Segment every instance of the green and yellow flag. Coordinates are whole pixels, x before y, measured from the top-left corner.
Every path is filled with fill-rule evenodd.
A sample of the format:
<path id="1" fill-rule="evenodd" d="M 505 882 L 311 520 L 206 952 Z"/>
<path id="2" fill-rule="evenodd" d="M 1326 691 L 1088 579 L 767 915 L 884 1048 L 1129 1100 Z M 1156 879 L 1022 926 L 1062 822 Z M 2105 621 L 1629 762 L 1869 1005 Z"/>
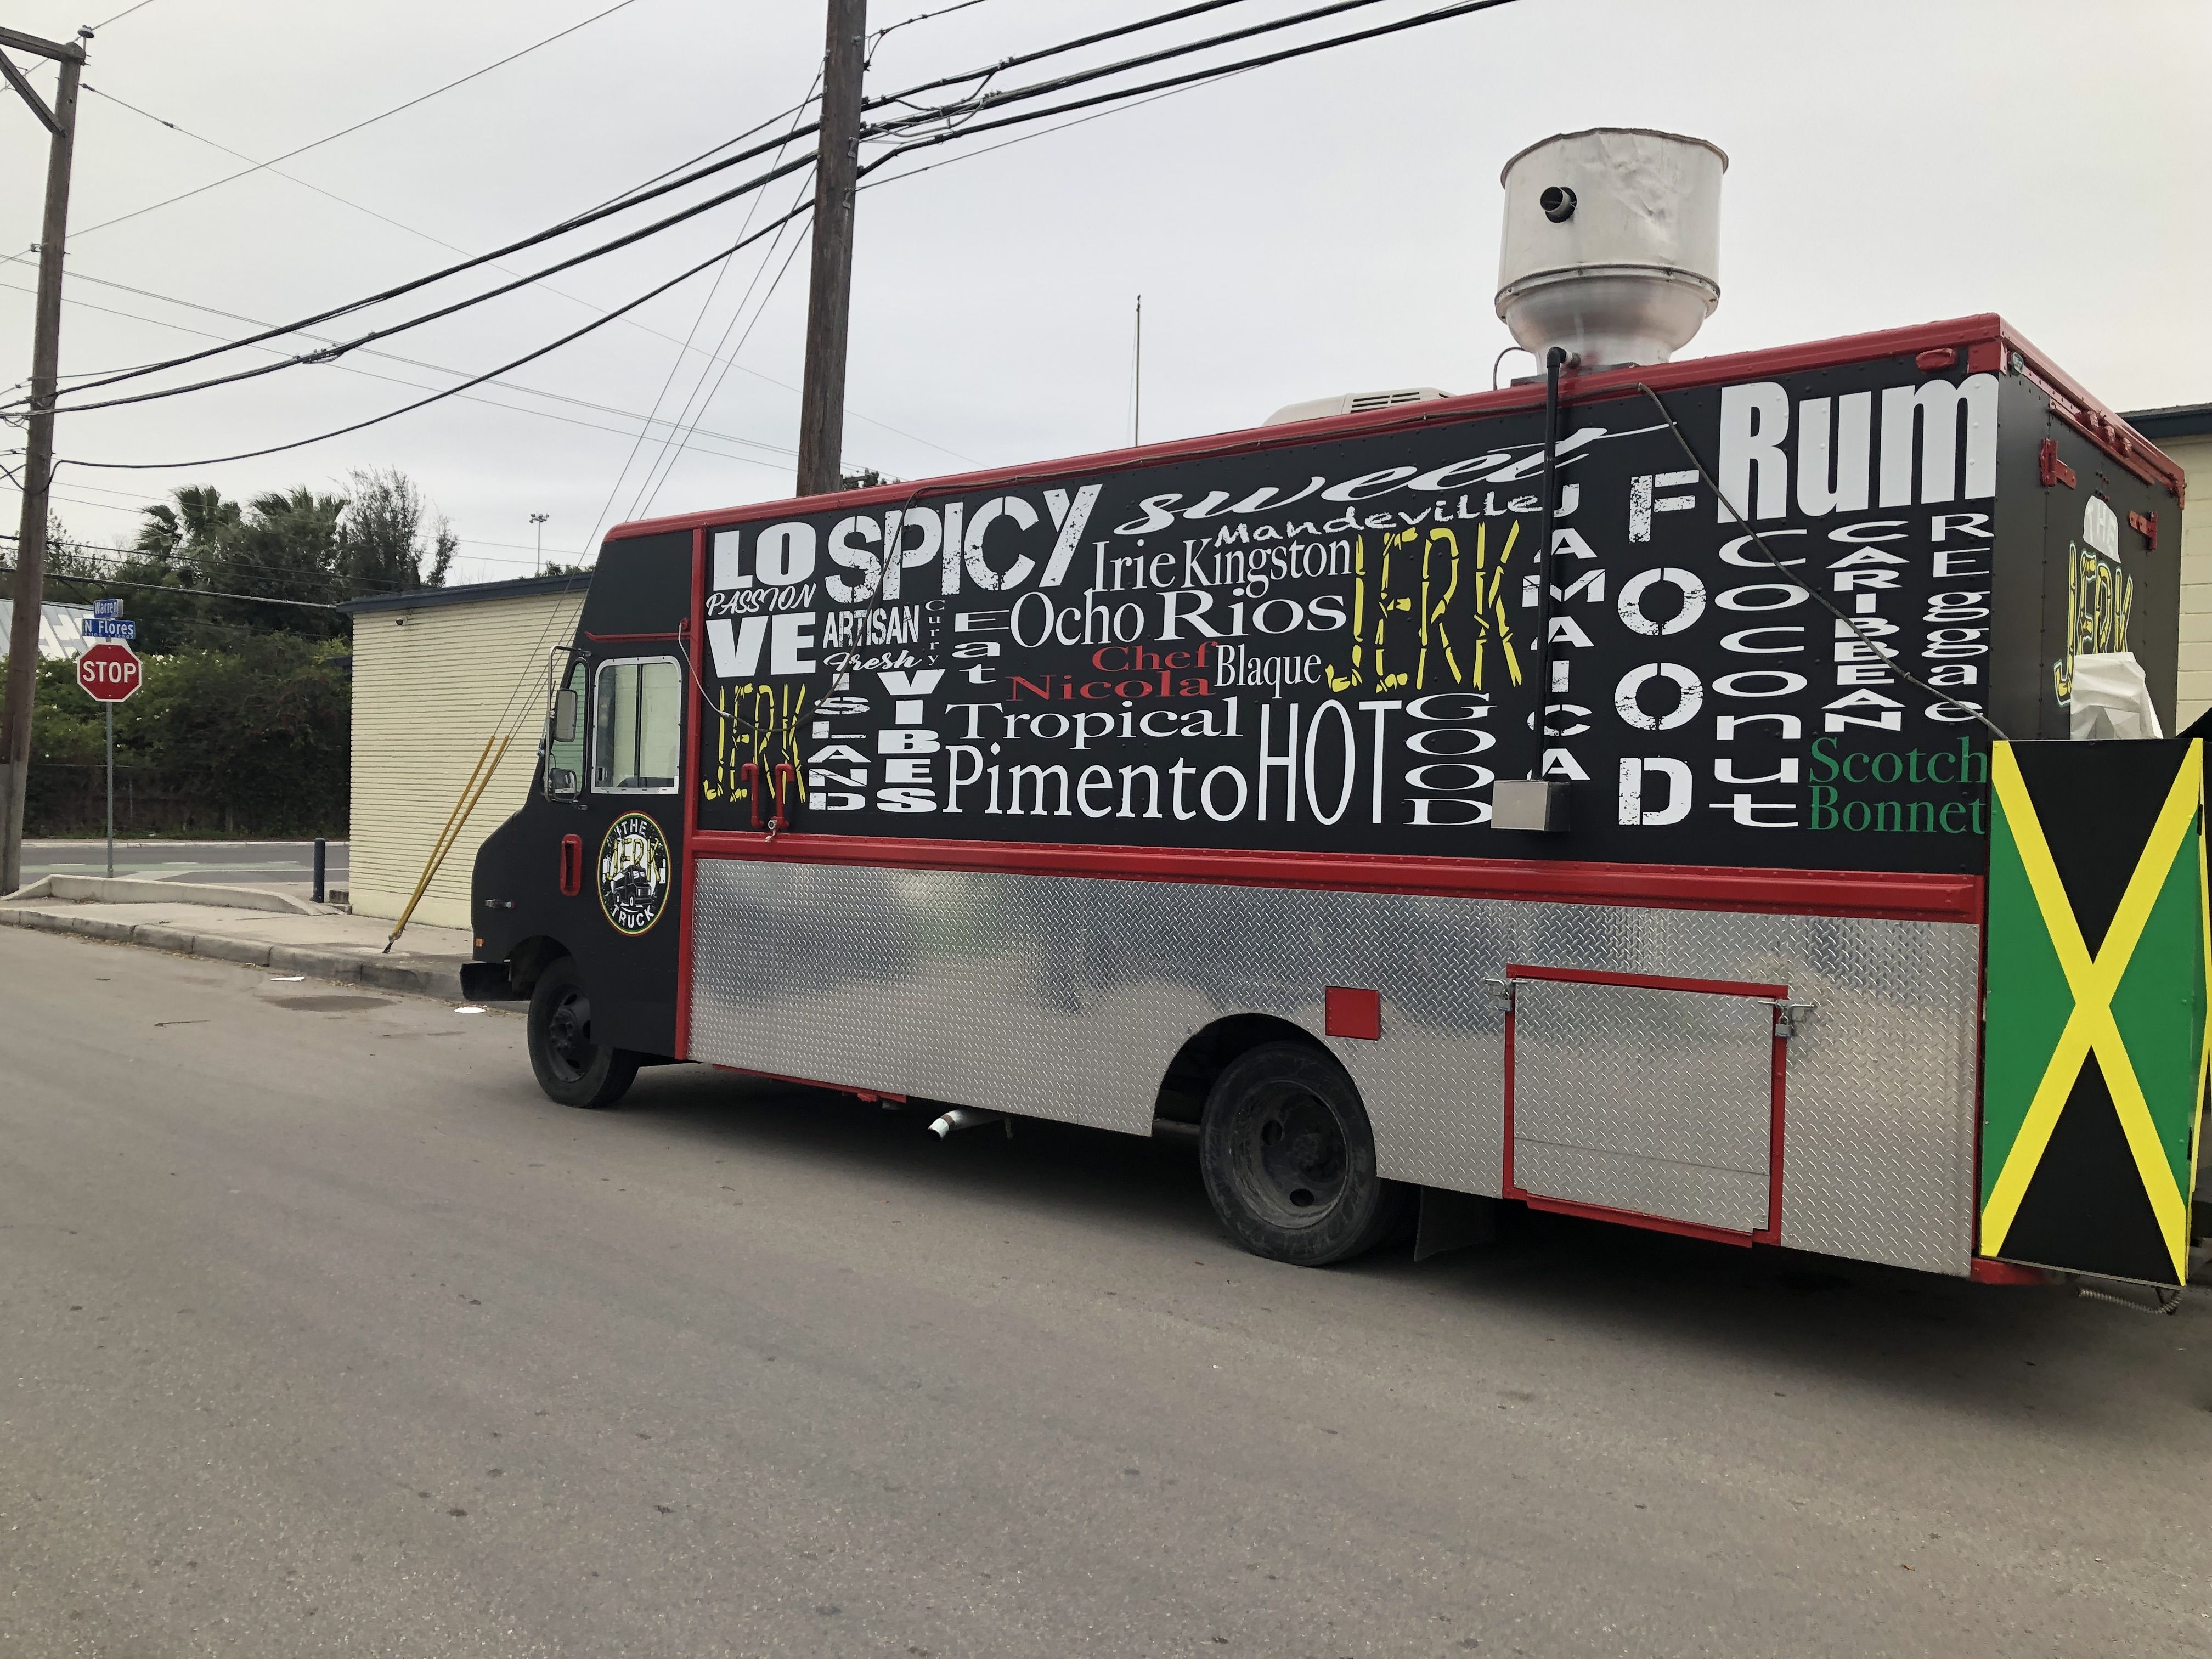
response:
<path id="1" fill-rule="evenodd" d="M 2203 830 L 2203 743 L 2201 740 L 2000 743 L 1992 749 L 1993 823 L 1989 876 L 1979 1250 L 1983 1255 L 2164 1285 L 2185 1282 L 2206 1064 L 2207 957 L 2211 955 Z"/>

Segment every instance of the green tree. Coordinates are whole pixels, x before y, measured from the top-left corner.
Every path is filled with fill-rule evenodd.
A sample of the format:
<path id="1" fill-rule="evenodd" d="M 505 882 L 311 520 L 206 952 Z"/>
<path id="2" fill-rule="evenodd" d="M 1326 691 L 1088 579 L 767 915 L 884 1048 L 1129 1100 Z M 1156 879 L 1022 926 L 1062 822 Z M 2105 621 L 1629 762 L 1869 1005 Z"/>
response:
<path id="1" fill-rule="evenodd" d="M 339 528 L 338 570 L 360 592 L 444 586 L 459 541 L 442 516 L 432 520 L 430 507 L 416 485 L 396 468 L 356 470 L 351 475 L 352 494 Z"/>
<path id="2" fill-rule="evenodd" d="M 273 836 L 343 834 L 349 817 L 350 689 L 343 643 L 273 635 L 235 637 L 222 649 L 198 649 L 147 658 L 143 690 L 116 708 L 117 760 L 125 799 L 140 808 L 125 829 Z M 92 833 L 102 821 L 103 710 L 77 686 L 71 661 L 46 659 L 39 665 L 34 756 L 29 780 L 28 817 L 33 833 Z"/>

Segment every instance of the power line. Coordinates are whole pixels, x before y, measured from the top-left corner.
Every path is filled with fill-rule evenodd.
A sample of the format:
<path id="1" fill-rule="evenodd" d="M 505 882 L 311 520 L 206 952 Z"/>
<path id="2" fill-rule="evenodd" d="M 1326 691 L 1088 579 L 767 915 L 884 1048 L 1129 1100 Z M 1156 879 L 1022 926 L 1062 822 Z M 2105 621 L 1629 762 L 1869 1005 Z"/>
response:
<path id="1" fill-rule="evenodd" d="M 374 209 L 315 184 L 295 174 L 284 172 L 269 164 L 256 162 L 276 176 L 342 205 L 451 252 L 468 256 L 471 251 Z M 83 88 L 172 131 L 240 160 L 253 162 L 254 158 L 110 94 L 88 84 Z M 90 282 L 196 309 L 203 310 L 261 328 L 273 327 L 262 320 L 242 316 L 124 284 L 106 283 L 80 271 L 71 271 L 70 281 Z M 811 94 L 808 99 L 708 151 L 694 161 L 702 160 L 771 125 L 776 121 L 803 111 L 813 101 Z M 629 418 L 651 419 L 630 415 L 629 411 L 534 388 L 509 386 L 508 389 L 523 391 L 532 395 L 549 398 L 599 409 L 605 412 L 624 415 Z M 957 459 L 972 462 L 972 459 L 872 418 L 856 410 L 852 412 L 856 418 L 951 455 Z M 589 301 L 541 281 L 536 284 L 550 295 L 602 315 L 605 308 Z M 634 319 L 624 319 L 624 325 L 661 339 L 684 345 L 687 350 L 698 350 L 686 341 L 679 342 L 677 337 Z M 749 445 L 783 454 L 792 454 L 795 452 L 762 441 L 708 432 L 702 434 L 726 441 Z M 710 366 L 718 360 L 726 369 L 733 367 L 748 374 L 787 391 L 793 390 L 784 383 L 750 368 L 728 361 L 710 358 Z M 89 380 L 127 372 L 124 369 L 78 372 L 63 378 L 77 380 Z M 457 374 L 459 371 L 438 369 L 438 366 L 402 357 L 393 357 L 396 361 Z M 679 169 L 671 169 L 645 182 L 652 184 Z M 310 335 L 307 337 L 321 339 L 325 343 L 335 343 L 325 337 Z M 514 273 L 508 267 L 495 264 L 492 268 Z M 147 368 L 151 366 L 141 364 L 132 368 Z M 981 0 L 970 0 L 970 3 L 981 3 Z"/>
<path id="2" fill-rule="evenodd" d="M 296 320 L 280 328 L 273 328 L 264 334 L 236 343 L 256 343 L 283 333 L 301 331 L 313 325 L 402 296 L 447 277 L 497 260 L 578 229 L 647 201 L 655 199 L 773 150 L 781 150 L 793 137 L 801 137 L 818 130 L 819 122 L 810 122 L 794 127 L 780 139 L 763 143 L 661 183 L 657 183 L 586 211 L 484 254 L 471 256 L 459 262 L 364 297 Z M 771 181 L 775 177 L 795 169 L 796 166 L 812 161 L 809 155 L 703 201 L 623 237 L 602 245 L 586 253 L 549 268 L 523 281 L 529 282 L 542 280 L 544 276 L 630 245 L 635 241 L 688 220 Z M 1109 38 L 1124 34 L 1231 3 L 1239 3 L 1242 0 L 1202 0 L 1201 3 L 1186 7 L 1151 18 L 1006 60 L 992 70 L 951 79 L 955 81 L 977 79 L 979 76 L 994 73 L 1009 64 L 1030 62 Z M 217 355 L 228 348 L 214 348 L 207 350 L 139 367 L 128 371 L 70 388 L 70 393 L 79 393 L 99 389 L 103 386 L 179 367 Z M 493 289 L 463 303 L 477 304 L 509 292 L 518 283 Z M 991 95 L 994 105 L 1017 98 L 1037 95 L 1036 89 L 1020 89 L 1014 93 Z M 1171 50 L 1167 56 L 1205 49 L 1218 41 L 1208 40 Z M 948 106 L 911 118 L 915 121 L 944 118 L 955 106 Z M 311 144 L 283 154 L 248 171 L 254 171 L 314 147 Z M 950 84 L 950 81 L 942 81 L 908 89 L 907 94 L 895 94 L 894 99 L 902 98 L 934 85 Z M 1341 0 L 1342 5 L 1375 3 L 1376 0 Z M 95 405 L 71 404 L 65 407 L 81 410 Z M 450 307 L 432 315 L 442 316 L 459 307 Z M 1302 20 L 1294 19 L 1270 27 L 1288 27 L 1290 22 Z M 1160 54 L 1154 54 L 1140 61 L 1157 61 Z M 1047 89 L 1067 82 L 1043 83 Z M 632 0 L 621 0 L 622 4 L 632 3 Z M 380 333 L 362 337 L 381 337 Z M 878 100 L 872 101 L 879 104 L 890 100 Z M 330 140 L 315 141 L 319 144 Z M 586 23 L 597 20 L 586 19 Z"/>
<path id="3" fill-rule="evenodd" d="M 905 88 L 900 92 L 863 100 L 862 111 L 907 101 L 919 94 L 994 76 L 1008 70 L 1220 9 L 1244 0 L 1199 0 L 1194 3 L 1034 51 L 1002 58 L 986 69 L 940 77 Z"/>
<path id="4" fill-rule="evenodd" d="M 812 154 L 776 166 L 742 185 L 537 272 L 408 319 L 282 362 L 150 392 L 94 402 L 58 405 L 74 413 L 168 398 L 274 373 L 299 363 L 326 362 L 367 343 L 443 319 L 536 283 L 544 276 L 568 269 L 649 238 L 811 163 Z M 447 274 L 491 261 L 486 255 L 339 307 L 231 343 L 70 387 L 70 394 L 82 393 L 220 355 L 240 346 L 257 345 L 287 333 L 305 333 L 309 326 L 420 289 Z M 544 232 L 500 252 L 549 239 L 558 232 Z M 619 312 L 602 313 L 599 322 L 613 320 Z M 0 405 L 0 414 L 16 405 Z"/>
<path id="5" fill-rule="evenodd" d="M 274 596 L 246 594 L 205 589 L 185 589 L 157 584 L 137 582 L 104 575 L 87 577 L 62 575 L 56 572 L 52 579 L 72 581 L 81 586 L 100 586 L 192 597 L 213 598 L 335 611 L 339 606 L 331 603 L 286 599 Z M 0 535 L 0 539 L 15 543 L 19 538 L 12 535 Z M 14 574 L 11 568 L 0 568 L 8 574 Z"/>
<path id="6" fill-rule="evenodd" d="M 1042 109 L 1013 114 L 960 130 L 949 130 L 926 137 L 904 140 L 863 170 L 871 170 L 902 155 L 939 144 L 975 131 L 996 130 L 1102 105 L 1122 101 L 1152 93 L 1168 91 L 1202 82 L 1218 80 L 1235 73 L 1395 33 L 1507 4 L 1508 0 L 1460 0 L 1460 3 L 1439 8 L 1413 17 L 1304 45 L 1128 88 L 1123 88 Z M 1338 3 L 1189 45 L 1149 54 L 1121 64 L 1087 71 L 1001 94 L 992 94 L 981 102 L 993 107 L 1039 95 L 1127 69 L 1132 64 L 1152 63 L 1220 44 L 1224 40 L 1242 39 L 1375 3 L 1371 0 L 1338 0 Z M 487 374 L 386 414 L 303 440 L 235 455 L 187 463 L 115 463 L 72 462 L 78 465 L 120 470 L 149 470 L 175 466 L 210 465 L 281 452 L 349 433 L 413 410 L 460 392 L 563 345 L 621 314 L 618 311 Z M 608 246 L 624 246 L 656 232 L 793 170 L 804 161 L 779 165 L 748 184 L 623 238 Z M 683 273 L 622 308 L 629 310 L 727 256 L 719 254 Z M 191 387 L 152 396 L 175 395 L 177 391 L 193 390 L 268 373 L 287 365 L 269 366 Z M 432 318 L 424 318 L 362 337 L 362 341 L 383 337 L 402 326 L 414 326 Z M 432 313 L 432 317 L 442 316 L 495 295 L 488 295 Z M 334 350 L 309 355 L 297 361 L 326 360 L 337 353 Z M 941 109 L 913 120 L 940 118 L 947 112 Z M 566 263 L 574 264 L 609 250 L 604 247 Z M 107 404 L 70 405 L 76 409 L 106 407 Z M 143 401 L 143 397 L 113 401 L 118 402 Z M 907 123 L 888 124 L 891 129 L 913 124 Z M 371 301 L 362 301 L 344 309 L 355 309 Z M 776 222 L 778 226 L 788 221 L 791 214 Z M 795 128 L 784 142 L 803 129 Z"/>
<path id="7" fill-rule="evenodd" d="M 975 5 L 984 3 L 984 0 L 957 0 L 957 3 L 905 18 L 874 32 L 870 38 L 872 42 L 878 43 L 896 30 L 927 21 L 969 9 Z M 142 0 L 143 3 L 151 0 Z"/>
<path id="8" fill-rule="evenodd" d="M 78 553 L 125 568 L 136 565 L 155 565 L 188 574 L 221 574 L 234 571 L 301 580 L 307 576 L 297 566 L 274 565 L 254 561 L 174 550 L 165 551 L 146 548 L 101 548 L 88 543 L 70 541 L 50 544 L 64 546 Z M 374 591 L 403 591 L 398 584 L 333 570 L 331 578 Z M 208 591 L 191 587 L 175 587 L 167 590 L 187 595 Z"/>
<path id="9" fill-rule="evenodd" d="M 690 447 L 683 443 L 665 440 L 661 459 L 662 465 L 658 481 L 651 481 L 651 491 L 643 497 L 642 509 L 634 507 L 631 516 L 635 519 L 649 513 L 653 502 L 672 473 L 676 463 Z M 732 354 L 742 349 L 765 313 L 767 307 L 788 270 L 801 244 L 794 238 L 792 246 L 752 317 Z M 703 417 L 726 377 L 728 362 L 698 407 L 700 419 Z M 772 257 L 774 248 L 773 243 L 769 251 Z M 691 428 L 694 432 L 698 429 L 696 424 Z"/>
<path id="10" fill-rule="evenodd" d="M 144 463 L 97 462 L 70 459 L 67 465 L 103 470 L 179 470 L 215 465 L 289 451 L 366 428 L 459 394 L 546 355 L 594 331 L 709 268 L 732 250 L 726 250 L 690 268 L 605 315 L 520 357 L 453 387 L 382 414 L 310 437 L 237 454 L 182 462 Z M 736 245 L 740 247 L 780 227 L 786 220 L 782 217 Z"/>
<path id="11" fill-rule="evenodd" d="M 1027 132 L 975 150 L 966 151 L 868 182 L 860 187 L 864 191 L 897 183 L 942 167 L 972 160 L 1008 148 L 1146 106 L 1212 82 L 1195 82 L 1087 114 L 1036 131 Z M 1220 78 L 1225 79 L 1249 72 L 1243 70 L 1226 70 Z"/>
<path id="12" fill-rule="evenodd" d="M 673 360 L 652 405 L 655 416 L 682 369 L 685 357 L 728 270 L 736 252 L 735 248 L 717 270 L 714 285 L 702 301 L 683 343 L 684 347 Z M 585 538 L 587 546 L 592 544 L 618 495 L 647 435 L 645 429 L 641 428 L 614 481 L 608 496 Z M 793 124 L 794 131 L 798 124 L 797 116 L 813 102 L 821 83 L 821 73 L 818 69 L 811 81 L 807 94 L 795 108 Z M 757 210 L 761 198 L 756 192 L 748 206 L 745 218 L 740 228 L 741 236 L 750 229 L 753 216 Z M 759 271 L 757 268 L 752 280 L 732 313 L 732 318 L 740 313 L 759 277 Z M 763 258 L 762 269 L 774 254 L 775 243 L 771 242 L 769 251 Z M 799 195 L 794 198 L 793 207 L 796 208 L 804 196 L 803 185 Z M 676 423 L 672 423 L 672 439 L 677 428 Z M 684 410 L 688 413 L 689 401 L 688 396 Z M 781 240 L 781 226 L 779 226 L 777 240 Z M 787 132 L 785 137 L 787 144 L 792 135 Z M 722 339 L 727 341 L 726 328 Z M 648 466 L 647 478 L 652 475 Z"/>
<path id="13" fill-rule="evenodd" d="M 93 26 L 93 33 L 96 33 L 99 30 L 103 29 L 152 3 L 154 0 L 137 0 L 135 3 L 102 22 Z"/>
<path id="14" fill-rule="evenodd" d="M 635 0 L 617 0 L 613 5 L 485 66 L 386 110 L 241 171 L 72 233 L 76 239 L 188 199 L 381 122 L 514 62 L 635 3 Z"/>
<path id="15" fill-rule="evenodd" d="M 685 447 L 677 438 L 684 421 L 690 420 L 694 432 L 698 429 L 697 422 L 703 420 L 705 413 L 726 376 L 728 362 L 732 362 L 746 344 L 780 285 L 799 243 L 794 239 L 792 254 L 787 254 L 778 271 L 734 349 L 731 349 L 721 374 L 717 375 L 704 403 L 700 404 L 697 417 L 692 417 L 692 406 L 701 387 L 705 386 L 715 358 L 720 357 L 739 319 L 743 317 L 745 308 L 782 239 L 782 228 L 779 228 L 775 240 L 772 241 L 726 324 L 707 367 L 702 369 L 682 407 L 677 426 L 672 428 L 669 438 L 664 441 L 660 453 L 648 466 L 646 477 L 641 484 L 629 516 L 633 520 L 640 516 L 641 504 L 648 502 L 659 489 L 653 476 L 665 464 L 671 471 Z M 596 538 L 599 528 L 619 491 L 629 470 L 629 461 L 626 459 L 623 471 L 617 477 L 616 485 L 586 540 L 587 544 Z M 794 195 L 790 207 L 795 210 L 805 199 L 810 185 L 805 179 Z M 813 102 L 822 83 L 822 71 L 817 70 L 810 85 L 808 102 Z M 672 368 L 670 378 L 671 384 L 682 361 L 680 357 Z M 635 459 L 637 446 L 634 446 L 631 459 Z M 659 398 L 655 398 L 655 410 L 659 407 Z M 700 315 L 702 320 L 706 312 L 703 306 Z M 749 209 L 747 224 L 750 222 L 751 212 Z M 754 199 L 757 205 L 760 198 L 757 196 Z M 787 222 L 793 215 L 787 213 Z"/>
<path id="16" fill-rule="evenodd" d="M 676 428 L 680 423 L 653 416 L 643 416 L 616 406 L 495 379 L 488 383 L 505 389 L 617 416 L 641 423 L 647 429 L 657 425 Z M 633 435 L 629 428 L 617 428 L 493 398 L 464 395 L 465 401 L 619 435 Z M 230 337 L 171 321 L 65 297 L 64 304 L 207 338 L 223 339 Z M 340 362 L 328 365 L 347 374 L 424 391 L 439 390 L 434 386 Z M 757 448 L 787 458 L 796 453 L 793 450 L 759 441 L 696 428 L 693 434 Z M 468 372 L 389 353 L 368 351 L 364 355 L 465 379 Z M 780 464 L 709 449 L 702 451 L 721 459 L 783 471 Z M 0 283 L 0 288 L 19 292 L 31 292 L 19 284 Z M 235 317 L 235 313 L 222 312 L 213 307 L 191 307 L 217 315 Z M 252 348 L 283 356 L 271 347 Z M 191 301 L 172 301 L 179 305 L 191 305 Z M 149 297 L 161 299 L 167 297 L 149 294 Z M 128 289 L 132 292 L 148 293 L 144 290 Z M 124 284 L 109 284 L 121 289 Z"/>
<path id="17" fill-rule="evenodd" d="M 473 256 L 441 269 L 234 343 L 239 345 L 258 343 L 284 334 L 303 332 L 313 325 L 412 293 L 437 282 L 554 239 L 645 201 L 664 196 L 690 183 L 787 145 L 791 137 L 815 130 L 811 123 L 779 139 L 763 143 L 616 204 L 597 208 L 483 254 Z M 526 283 L 621 248 L 696 216 L 811 162 L 811 153 L 624 236 L 522 280 Z M 100 389 L 103 386 L 180 367 L 216 356 L 230 348 L 216 348 L 146 365 L 70 389 L 77 393 Z M 511 290 L 514 283 L 479 295 L 467 303 L 478 303 Z"/>
<path id="18" fill-rule="evenodd" d="M 1007 90 L 981 94 L 971 99 L 878 125 L 863 136 L 894 134 L 933 122 L 1024 101 L 1148 65 L 1377 3 L 1381 0 L 1334 0 L 1333 3 L 1207 38 Z M 1376 27 L 1228 64 L 1104 94 L 1031 113 L 1029 118 L 1037 118 L 1217 76 L 1235 70 L 1255 68 L 1390 34 L 1506 3 L 1508 0 L 1463 0 L 1459 3 Z M 1012 124 L 1011 120 L 970 122 L 920 143 L 929 143 Z"/>

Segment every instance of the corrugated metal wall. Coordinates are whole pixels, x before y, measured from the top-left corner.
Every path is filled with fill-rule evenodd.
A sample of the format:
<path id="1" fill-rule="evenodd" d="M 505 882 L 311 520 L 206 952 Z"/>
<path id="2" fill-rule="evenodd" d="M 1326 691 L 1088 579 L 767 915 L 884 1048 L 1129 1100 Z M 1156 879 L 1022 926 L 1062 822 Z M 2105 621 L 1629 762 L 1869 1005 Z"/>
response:
<path id="1" fill-rule="evenodd" d="M 2160 439 L 2159 447 L 2184 467 L 2189 477 L 2191 501 L 2183 520 L 2181 607 L 2176 719 L 2184 726 L 2212 706 L 2212 435 Z"/>
<path id="2" fill-rule="evenodd" d="M 356 913 L 395 918 L 403 908 L 488 738 L 502 727 L 502 711 L 515 736 L 493 781 L 417 909 L 414 920 L 432 926 L 467 928 L 469 890 L 476 851 L 484 837 L 520 805 L 530 785 L 544 711 L 544 666 L 550 649 L 570 642 L 586 593 L 579 591 L 445 603 L 414 611 L 364 612 L 355 618 L 354 648 L 350 902 Z"/>

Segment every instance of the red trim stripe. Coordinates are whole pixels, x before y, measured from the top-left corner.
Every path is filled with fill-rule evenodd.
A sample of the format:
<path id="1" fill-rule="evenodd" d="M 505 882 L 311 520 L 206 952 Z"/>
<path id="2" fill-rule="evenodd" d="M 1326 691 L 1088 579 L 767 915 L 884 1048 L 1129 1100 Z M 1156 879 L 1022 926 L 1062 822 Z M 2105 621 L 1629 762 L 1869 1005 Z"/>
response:
<path id="1" fill-rule="evenodd" d="M 2018 349 L 2033 374 L 2093 418 L 2082 422 L 2075 409 L 2061 410 L 2102 449 L 2140 475 L 2181 495 L 2186 479 L 2180 466 L 2127 427 L 1995 313 L 1769 349 L 1565 377 L 1563 393 L 1582 406 L 1605 398 L 1640 397 L 1638 382 L 1667 392 L 1890 357 L 1911 357 L 1934 347 L 1966 348 L 1972 360 Z M 834 504 L 857 510 L 1009 485 L 1061 481 L 1072 476 L 1112 472 L 1178 459 L 1252 453 L 1330 438 L 1410 428 L 1543 405 L 1543 387 L 1534 384 L 1318 420 L 1242 430 L 839 494 Z M 750 503 L 617 526 L 607 533 L 608 541 L 826 510 L 829 498 Z M 2115 441 L 2116 431 L 2127 434 L 2126 452 Z"/>
<path id="2" fill-rule="evenodd" d="M 1792 915 L 1817 915 L 1904 921 L 1979 922 L 1983 908 L 1983 878 L 1966 875 L 1631 865 L 1607 863 L 932 840 L 785 832 L 771 842 L 763 834 L 699 830 L 690 836 L 694 856 L 811 864 L 1069 876 Z"/>
<path id="3" fill-rule="evenodd" d="M 1532 1195 L 1517 1195 L 1531 1209 L 1732 1245 L 1747 1249 L 1756 1243 L 1770 1242 L 1765 1234 L 1752 1235 L 1663 1218 Z"/>
<path id="4" fill-rule="evenodd" d="M 702 792 L 706 711 L 696 668 L 687 669 L 683 702 L 690 714 L 685 745 L 689 757 L 684 818 L 684 850 L 678 859 L 678 935 L 673 1058 L 680 1060 L 690 1058 L 692 889 L 697 862 L 691 850 L 698 837 L 698 807 Z M 696 647 L 689 643 L 702 639 L 705 592 L 705 531 L 694 532 L 690 616 L 678 633 L 688 636 L 683 653 L 688 661 L 696 659 Z"/>

